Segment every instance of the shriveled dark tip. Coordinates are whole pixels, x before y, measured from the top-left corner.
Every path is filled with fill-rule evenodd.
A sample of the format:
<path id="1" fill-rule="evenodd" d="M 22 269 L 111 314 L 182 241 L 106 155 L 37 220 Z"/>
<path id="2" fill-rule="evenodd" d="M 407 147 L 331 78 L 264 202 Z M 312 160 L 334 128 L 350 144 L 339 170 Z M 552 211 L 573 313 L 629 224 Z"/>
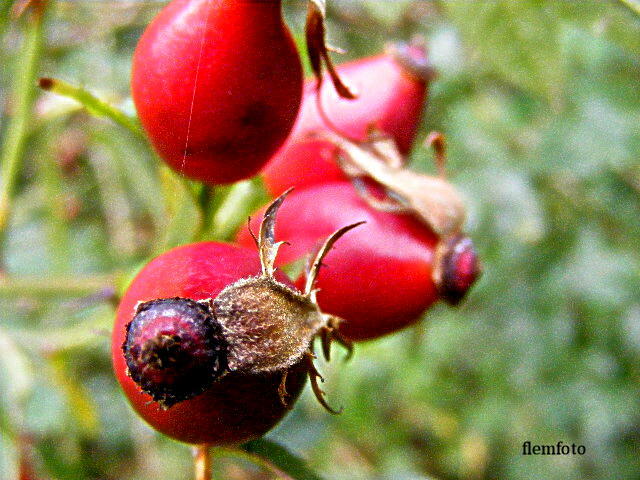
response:
<path id="1" fill-rule="evenodd" d="M 51 90 L 53 87 L 55 82 L 53 78 L 43 77 L 38 80 L 38 83 L 39 87 L 45 90 Z"/>
<path id="2" fill-rule="evenodd" d="M 428 57 L 425 43 L 414 41 L 411 43 L 394 43 L 386 45 L 386 51 L 399 63 L 408 71 L 425 82 L 433 80 L 437 75 Z"/>
<path id="3" fill-rule="evenodd" d="M 148 394 L 165 409 L 182 401 L 195 397 L 209 388 L 227 369 L 227 344 L 220 326 L 215 320 L 209 304 L 177 297 L 149 301 L 138 305 L 132 321 L 127 324 L 126 339 L 122 347 L 130 376 L 140 387 L 142 391 Z"/>
<path id="4" fill-rule="evenodd" d="M 469 237 L 463 235 L 459 235 L 449 240 L 445 246 L 445 251 L 441 258 L 440 273 L 436 283 L 441 298 L 451 305 L 456 305 L 460 303 L 481 274 L 481 266 L 474 247 L 473 243 Z"/>

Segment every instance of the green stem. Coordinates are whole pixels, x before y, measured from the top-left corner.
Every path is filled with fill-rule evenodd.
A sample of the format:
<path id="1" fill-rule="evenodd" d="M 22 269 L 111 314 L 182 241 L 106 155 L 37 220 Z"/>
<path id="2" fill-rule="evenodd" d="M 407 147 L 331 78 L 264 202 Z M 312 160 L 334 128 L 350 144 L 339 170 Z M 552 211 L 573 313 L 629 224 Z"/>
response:
<path id="1" fill-rule="evenodd" d="M 40 88 L 65 97 L 70 98 L 78 102 L 94 116 L 107 118 L 120 125 L 142 139 L 146 141 L 146 137 L 139 124 L 136 119 L 126 114 L 82 88 L 63 81 L 58 79 L 50 78 L 41 78 L 39 81 Z"/>
<path id="2" fill-rule="evenodd" d="M 12 96 L 12 101 L 14 112 L 8 123 L 7 135 L 0 154 L 1 175 L 0 194 L 0 236 L 4 235 L 10 215 L 12 198 L 20 169 L 23 150 L 31 117 L 33 101 L 35 92 L 34 84 L 36 79 L 43 42 L 43 28 L 46 4 L 44 4 L 37 9 L 27 14 L 28 18 L 23 45 L 20 51 L 15 57 L 17 61 Z"/>
<path id="3" fill-rule="evenodd" d="M 89 296 L 108 289 L 112 289 L 116 282 L 115 276 L 109 275 L 104 275 L 83 277 L 74 275 L 69 277 L 56 276 L 55 278 L 47 277 L 4 277 L 0 276 L 0 298 L 31 297 L 80 297 Z"/>

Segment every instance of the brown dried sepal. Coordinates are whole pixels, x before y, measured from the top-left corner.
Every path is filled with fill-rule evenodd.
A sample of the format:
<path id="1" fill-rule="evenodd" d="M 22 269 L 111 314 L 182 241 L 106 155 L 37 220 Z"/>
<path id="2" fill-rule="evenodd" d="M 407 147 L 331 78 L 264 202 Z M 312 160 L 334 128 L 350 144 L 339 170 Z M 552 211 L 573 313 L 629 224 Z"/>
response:
<path id="1" fill-rule="evenodd" d="M 355 142 L 333 131 L 325 131 L 320 135 L 339 147 L 338 160 L 345 174 L 353 180 L 368 178 L 373 180 L 384 188 L 387 193 L 386 199 L 381 200 L 365 193 L 366 199 L 373 207 L 387 211 L 412 214 L 424 223 L 441 237 L 447 237 L 460 231 L 465 221 L 466 210 L 458 191 L 442 176 L 431 176 L 411 171 L 405 167 L 405 162 L 392 140 L 379 134 L 371 135 L 369 141 Z M 439 164 L 443 163 L 443 157 L 438 153 L 437 158 Z M 360 188 L 361 193 L 367 192 Z"/>
<path id="2" fill-rule="evenodd" d="M 323 81 L 322 68 L 324 63 L 334 86 L 340 96 L 347 99 L 353 99 L 357 98 L 357 94 L 350 89 L 342 80 L 337 72 L 329 54 L 329 48 L 326 43 L 326 38 L 325 21 L 326 13 L 325 0 L 308 0 L 308 10 L 305 29 L 305 34 L 308 54 L 311 66 L 317 81 L 317 89 L 319 93 Z"/>

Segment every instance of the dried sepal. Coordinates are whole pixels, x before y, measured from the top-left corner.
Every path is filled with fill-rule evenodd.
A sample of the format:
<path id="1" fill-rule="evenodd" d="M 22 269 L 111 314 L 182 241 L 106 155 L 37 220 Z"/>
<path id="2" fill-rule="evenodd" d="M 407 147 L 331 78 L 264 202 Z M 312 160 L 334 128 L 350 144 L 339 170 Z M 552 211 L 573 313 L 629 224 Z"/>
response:
<path id="1" fill-rule="evenodd" d="M 278 248 L 283 242 L 275 242 L 275 224 L 278 211 L 291 188 L 269 205 L 265 212 L 257 241 L 262 269 L 262 275 L 239 280 L 223 289 L 212 302 L 216 320 L 221 326 L 229 345 L 227 359 L 229 370 L 253 373 L 283 371 L 297 363 L 308 350 L 313 338 L 327 325 L 328 319 L 319 309 L 312 289 L 323 258 L 340 237 L 360 223 L 341 228 L 330 236 L 317 254 L 308 275 L 307 288 L 302 294 L 296 290 L 277 281 L 274 277 L 275 263 Z"/>
<path id="2" fill-rule="evenodd" d="M 329 48 L 326 42 L 326 31 L 325 26 L 326 8 L 326 4 L 325 0 L 309 0 L 305 31 L 308 55 L 312 69 L 317 80 L 317 91 L 319 92 L 323 81 L 322 68 L 324 63 L 335 89 L 341 97 L 348 99 L 353 99 L 357 98 L 357 94 L 350 89 L 342 80 L 337 72 L 329 54 Z"/>
<path id="3" fill-rule="evenodd" d="M 346 233 L 356 227 L 365 223 L 364 220 L 341 228 L 336 231 L 327 238 L 324 243 L 318 251 L 313 261 L 310 265 L 307 272 L 304 293 L 305 296 L 310 296 L 315 303 L 315 297 L 313 288 L 322 265 L 322 261 L 338 239 L 342 237 Z"/>
<path id="4" fill-rule="evenodd" d="M 273 277 L 275 261 L 280 245 L 287 242 L 275 242 L 275 223 L 278 210 L 286 197 L 293 189 L 289 188 L 270 204 L 265 213 L 260 228 L 259 237 L 257 240 L 263 276 Z M 251 231 L 251 234 L 255 241 L 255 237 Z"/>
<path id="5" fill-rule="evenodd" d="M 280 385 L 279 383 L 278 392 L 279 400 L 284 407 L 288 407 L 287 397 L 289 397 L 289 394 L 286 388 L 286 383 L 288 376 L 288 370 L 285 370 L 282 375 Z"/>
<path id="6" fill-rule="evenodd" d="M 466 209 L 458 192 L 446 178 L 446 147 L 444 134 L 432 131 L 424 143 L 433 149 L 438 176 L 425 175 L 409 170 L 392 140 L 374 131 L 370 132 L 368 139 L 364 141 L 354 141 L 335 130 L 329 129 L 318 135 L 337 146 L 337 160 L 343 171 L 350 179 L 359 195 L 372 207 L 382 211 L 399 214 L 410 214 L 430 228 L 440 238 L 434 259 L 433 279 L 441 298 L 453 305 L 459 303 L 481 273 L 481 269 L 470 239 L 461 233 L 466 217 Z M 365 180 L 372 180 L 384 189 L 384 197 L 372 194 Z"/>
<path id="7" fill-rule="evenodd" d="M 230 371 L 241 371 L 250 373 L 273 372 L 287 369 L 298 362 L 321 327 L 325 325 L 325 320 L 315 304 L 295 290 L 266 276 L 244 278 L 228 286 L 215 298 L 213 307 L 217 321 L 222 325 L 224 335 L 229 344 L 228 353 L 228 363 Z"/>
<path id="8" fill-rule="evenodd" d="M 319 387 L 318 378 L 322 383 L 325 380 L 316 368 L 314 362 L 315 356 L 310 350 L 306 354 L 306 359 L 308 368 L 310 383 L 314 394 L 319 403 L 331 414 L 339 414 L 343 411 L 342 407 L 337 410 L 328 405 L 325 398 L 325 392 Z"/>
<path id="9" fill-rule="evenodd" d="M 331 346 L 334 341 L 338 343 L 347 350 L 347 354 L 344 360 L 349 360 L 353 354 L 354 347 L 352 342 L 341 334 L 338 328 L 340 323 L 344 320 L 336 316 L 326 315 L 327 319 L 327 325 L 320 330 L 320 339 L 323 355 L 326 361 L 330 361 L 331 357 Z"/>
<path id="10" fill-rule="evenodd" d="M 398 160 L 399 153 L 390 144 L 390 139 L 377 135 L 367 141 L 357 143 L 333 131 L 325 131 L 320 135 L 339 147 L 338 159 L 345 173 L 352 179 L 365 177 L 373 180 L 384 188 L 388 194 L 386 199 L 381 203 L 370 198 L 366 198 L 374 208 L 393 210 L 388 202 L 397 206 L 396 211 L 412 214 L 428 226 L 437 234 L 444 237 L 457 233 L 462 229 L 466 216 L 466 209 L 458 192 L 445 178 L 417 173 L 403 167 L 404 161 Z M 434 143 L 438 148 L 443 142 L 434 136 Z M 438 160 L 442 165 L 445 159 L 441 155 Z"/>

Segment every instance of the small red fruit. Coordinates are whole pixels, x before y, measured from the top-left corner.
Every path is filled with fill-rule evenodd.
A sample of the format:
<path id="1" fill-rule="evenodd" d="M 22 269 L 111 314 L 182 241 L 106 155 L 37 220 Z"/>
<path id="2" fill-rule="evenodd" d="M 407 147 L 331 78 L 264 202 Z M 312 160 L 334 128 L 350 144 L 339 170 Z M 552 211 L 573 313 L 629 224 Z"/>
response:
<path id="1" fill-rule="evenodd" d="M 326 115 L 338 130 L 353 138 L 364 140 L 372 127 L 394 138 L 401 153 L 408 153 L 416 136 L 427 91 L 428 80 L 433 74 L 427 63 L 425 50 L 417 46 L 401 46 L 386 53 L 346 63 L 337 67 L 338 74 L 360 95 L 354 100 L 342 99 L 330 82 L 324 82 L 321 91 L 321 101 Z M 311 133 L 320 133 L 328 128 L 318 107 L 315 78 L 305 82 L 302 107 L 291 136 L 263 171 L 266 187 L 273 196 L 279 195 L 289 187 L 304 188 L 313 184 L 342 180 L 346 178 L 335 162 L 336 147 L 326 139 L 310 138 Z"/>
<path id="2" fill-rule="evenodd" d="M 154 259 L 134 279 L 119 305 L 112 341 L 112 355 L 116 375 L 132 405 L 145 420 L 158 430 L 176 439 L 190 443 L 213 445 L 240 443 L 262 435 L 282 417 L 299 394 L 307 375 L 318 401 L 330 411 L 336 413 L 326 403 L 317 381 L 320 376 L 313 364 L 312 341 L 320 334 L 325 357 L 329 358 L 331 340 L 350 346 L 335 329 L 341 320 L 321 311 L 316 300 L 315 281 L 325 255 L 339 238 L 358 224 L 343 226 L 328 237 L 307 272 L 308 280 L 299 291 L 276 277 L 274 262 L 281 243 L 274 240 L 275 217 L 285 197 L 286 192 L 267 208 L 255 242 L 259 252 L 229 245 L 207 242 L 176 248 Z"/>
<path id="3" fill-rule="evenodd" d="M 214 330 L 213 336 L 207 334 L 207 329 L 216 328 L 206 324 L 208 311 L 200 301 L 215 298 L 229 284 L 260 273 L 261 265 L 255 250 L 214 242 L 203 242 L 172 249 L 148 263 L 130 285 L 119 306 L 113 333 L 112 356 L 116 376 L 134 409 L 154 428 L 173 438 L 187 443 L 230 444 L 242 442 L 262 435 L 276 424 L 289 409 L 280 399 L 282 376 L 280 372 L 247 375 L 243 372 L 230 372 L 218 379 L 225 356 L 216 354 L 223 344 Z M 287 404 L 291 405 L 304 385 L 307 374 L 307 364 L 302 360 L 289 370 L 286 379 Z M 135 381 L 140 361 L 145 354 L 147 378 L 156 379 L 155 385 L 140 386 Z M 130 357 L 129 367 L 123 351 L 137 345 L 148 349 Z M 158 335 L 152 338 L 141 326 L 154 321 Z M 187 336 L 188 342 L 175 342 L 175 335 Z M 290 283 L 284 276 L 278 275 L 279 282 Z M 204 370 L 210 371 L 203 378 L 199 374 Z M 131 327 L 134 316 L 138 323 Z M 176 346 L 168 345 L 172 340 Z"/>
<path id="4" fill-rule="evenodd" d="M 131 86 L 134 101 L 142 124 L 159 155 L 174 169 L 190 177 L 212 184 L 230 183 L 256 174 L 286 139 L 294 123 L 301 99 L 302 73 L 299 55 L 289 32 L 282 19 L 280 0 L 249 1 L 245 0 L 173 0 L 155 17 L 142 36 L 134 53 Z"/>
<path id="5" fill-rule="evenodd" d="M 315 186 L 292 193 L 280 210 L 276 233 L 278 238 L 286 239 L 291 245 L 282 248 L 277 262 L 281 265 L 295 261 L 316 250 L 321 240 L 338 227 L 358 221 L 367 222 L 343 238 L 327 256 L 317 283 L 317 300 L 323 311 L 341 317 L 344 321 L 339 327 L 341 333 L 351 340 L 363 340 L 375 338 L 400 329 L 418 320 L 423 312 L 440 297 L 432 275 L 435 250 L 438 239 L 432 231 L 409 215 L 399 215 L 372 209 L 347 182 L 335 182 Z M 238 233 L 238 243 L 251 248 L 253 241 L 246 227 Z M 298 285 L 304 284 L 304 273 L 297 281 Z"/>

